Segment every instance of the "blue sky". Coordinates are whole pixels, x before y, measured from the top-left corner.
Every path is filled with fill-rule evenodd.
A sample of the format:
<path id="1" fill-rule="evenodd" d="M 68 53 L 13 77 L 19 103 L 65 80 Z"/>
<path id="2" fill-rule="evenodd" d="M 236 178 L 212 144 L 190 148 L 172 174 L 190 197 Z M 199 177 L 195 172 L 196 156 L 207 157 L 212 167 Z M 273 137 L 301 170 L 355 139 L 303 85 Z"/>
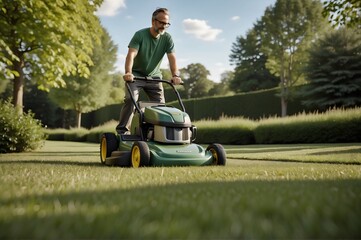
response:
<path id="1" fill-rule="evenodd" d="M 151 26 L 151 15 L 154 10 L 159 7 L 165 7 L 169 9 L 170 13 L 170 21 L 171 25 L 167 31 L 171 34 L 175 43 L 177 60 L 179 68 L 183 68 L 192 63 L 201 63 L 211 72 L 209 79 L 219 83 L 221 73 L 227 70 L 233 70 L 233 66 L 230 65 L 229 56 L 232 45 L 235 41 L 237 36 L 245 36 L 246 32 L 252 28 L 257 19 L 260 19 L 264 13 L 266 7 L 275 4 L 276 0 L 106 0 L 96 14 L 101 18 L 102 25 L 107 29 L 113 40 L 118 46 L 118 58 L 116 66 L 119 71 L 124 72 L 124 63 L 128 44 L 132 36 L 137 30 Z M 162 68 L 168 68 L 168 62 L 165 56 L 163 61 Z"/>

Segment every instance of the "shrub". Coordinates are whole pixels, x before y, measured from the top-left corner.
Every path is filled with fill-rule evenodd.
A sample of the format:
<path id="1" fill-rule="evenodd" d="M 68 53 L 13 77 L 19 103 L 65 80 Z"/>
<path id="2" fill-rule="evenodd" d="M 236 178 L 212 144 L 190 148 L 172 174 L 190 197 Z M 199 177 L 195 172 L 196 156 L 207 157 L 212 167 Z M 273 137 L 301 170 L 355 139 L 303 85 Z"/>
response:
<path id="1" fill-rule="evenodd" d="M 251 144 L 255 143 L 253 131 L 256 125 L 253 121 L 241 118 L 228 118 L 222 117 L 221 119 L 216 121 L 210 120 L 205 121 L 205 120 L 193 123 L 197 126 L 197 136 L 196 143 L 213 143 L 236 144 Z"/>
<path id="2" fill-rule="evenodd" d="M 302 114 L 285 118 L 272 118 L 261 120 L 254 131 L 256 142 L 260 144 L 277 143 L 329 143 L 352 142 L 361 142 L 361 108 L 356 108 L 354 109 L 338 109 L 330 110 L 324 113 L 306 114 Z"/>
<path id="3" fill-rule="evenodd" d="M 98 143 L 100 142 L 100 138 L 103 132 L 115 132 L 115 130 L 117 123 L 116 121 L 111 121 L 109 122 L 103 124 L 103 125 L 93 128 L 90 130 L 83 128 L 61 129 L 47 129 L 46 131 L 48 135 L 48 140 L 63 141 L 89 142 Z"/>
<path id="4" fill-rule="evenodd" d="M 21 114 L 13 106 L 10 102 L 0 100 L 0 127 L 0 153 L 17 152 L 21 152 L 30 150 L 34 150 L 40 148 L 43 144 L 46 137 L 44 133 L 43 129 L 39 120 L 36 120 L 31 112 L 27 113 Z"/>

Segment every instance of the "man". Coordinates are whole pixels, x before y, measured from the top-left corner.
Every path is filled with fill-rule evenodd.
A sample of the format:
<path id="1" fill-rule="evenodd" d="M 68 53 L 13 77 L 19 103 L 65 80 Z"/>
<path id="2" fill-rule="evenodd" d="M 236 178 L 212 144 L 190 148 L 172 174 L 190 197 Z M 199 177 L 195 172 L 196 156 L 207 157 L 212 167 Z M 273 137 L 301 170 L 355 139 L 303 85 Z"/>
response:
<path id="1" fill-rule="evenodd" d="M 152 26 L 138 31 L 135 33 L 128 46 L 128 52 L 125 63 L 125 74 L 123 77 L 130 85 L 131 90 L 136 101 L 138 100 L 140 89 L 144 89 L 149 98 L 149 100 L 164 103 L 165 101 L 162 83 L 147 81 L 133 81 L 135 75 L 142 77 L 147 76 L 155 78 L 163 78 L 160 69 L 161 62 L 165 54 L 167 55 L 171 72 L 173 76 L 171 80 L 176 85 L 182 82 L 178 74 L 178 70 L 174 50 L 174 44 L 170 34 L 165 31 L 170 26 L 169 19 L 169 11 L 165 8 L 159 8 L 152 13 Z M 128 91 L 126 93 L 123 109 L 121 110 L 119 123 L 116 129 L 119 134 L 124 134 L 128 133 L 134 109 L 135 108 L 130 98 Z"/>

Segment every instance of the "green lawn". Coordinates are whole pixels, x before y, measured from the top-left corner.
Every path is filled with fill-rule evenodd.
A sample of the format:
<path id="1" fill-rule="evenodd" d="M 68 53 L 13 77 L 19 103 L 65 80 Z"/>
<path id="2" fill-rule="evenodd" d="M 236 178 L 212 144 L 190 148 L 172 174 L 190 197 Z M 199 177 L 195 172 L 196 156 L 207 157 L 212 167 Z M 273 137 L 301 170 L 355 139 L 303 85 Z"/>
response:
<path id="1" fill-rule="evenodd" d="M 97 144 L 47 141 L 45 147 L 37 152 L 0 155 L 0 239 L 29 238 L 37 239 L 102 238 L 192 239 L 269 238 L 361 238 L 361 144 L 269 145 L 226 146 L 228 161 L 226 167 L 154 167 L 138 169 L 111 167 L 107 167 L 100 164 Z"/>

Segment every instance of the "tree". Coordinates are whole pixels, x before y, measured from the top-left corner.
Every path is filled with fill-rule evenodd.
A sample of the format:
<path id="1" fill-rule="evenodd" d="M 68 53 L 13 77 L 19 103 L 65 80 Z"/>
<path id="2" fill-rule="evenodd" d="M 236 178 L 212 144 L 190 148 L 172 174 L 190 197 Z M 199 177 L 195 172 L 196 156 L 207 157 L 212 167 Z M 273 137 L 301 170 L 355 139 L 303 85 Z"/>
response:
<path id="1" fill-rule="evenodd" d="M 60 107 L 66 110 L 71 109 L 77 111 L 77 127 L 81 127 L 81 114 L 97 109 L 105 105 L 109 98 L 108 94 L 111 88 L 113 78 L 109 73 L 114 70 L 114 64 L 116 60 L 116 54 L 117 48 L 112 41 L 109 35 L 105 29 L 103 29 L 103 33 L 101 37 L 101 45 L 96 46 L 90 60 L 95 64 L 89 68 L 89 79 L 81 76 L 70 76 L 65 78 L 66 87 L 54 89 L 50 90 L 50 98 L 54 100 Z"/>
<path id="2" fill-rule="evenodd" d="M 94 14 L 98 6 L 101 4 L 102 0 L 75 0 L 61 1 L 45 0 L 39 1 L 17 0 L 0 0 L 0 68 L 1 78 L 5 79 L 9 78 L 13 79 L 13 103 L 22 113 L 24 80 L 37 76 L 37 85 L 44 90 L 53 87 L 65 86 L 65 82 L 63 78 L 64 75 L 73 75 L 77 74 L 86 77 L 90 76 L 88 67 L 93 64 L 90 57 L 94 47 L 93 42 L 99 42 L 99 36 L 102 30 L 99 20 Z"/>
<path id="3" fill-rule="evenodd" d="M 234 72 L 232 71 L 226 71 L 221 74 L 221 82 L 219 83 L 214 83 L 213 87 L 214 88 L 210 89 L 209 94 L 211 96 L 222 95 L 226 95 L 233 92 L 230 89 L 230 83 L 234 78 Z"/>
<path id="4" fill-rule="evenodd" d="M 275 6 L 267 8 L 264 15 L 261 20 L 263 24 L 262 44 L 262 48 L 268 57 L 266 67 L 274 74 L 280 77 L 280 86 L 281 108 L 282 116 L 287 116 L 287 105 L 288 101 L 291 96 L 290 91 L 290 87 L 294 86 L 302 77 L 302 69 L 307 59 L 306 51 L 309 47 L 311 41 L 315 39 L 321 31 L 326 29 L 327 23 L 322 16 L 322 6 L 319 1 L 307 0 L 277 0 Z"/>
<path id="5" fill-rule="evenodd" d="M 323 15 L 328 18 L 330 23 L 335 26 L 341 26 L 361 28 L 361 0 L 328 0 L 324 2 L 324 6 Z"/>
<path id="6" fill-rule="evenodd" d="M 268 58 L 262 51 L 261 46 L 261 36 L 259 32 L 260 27 L 258 26 L 261 22 L 257 22 L 254 26 L 247 34 L 245 38 L 241 36 L 237 37 L 236 41 L 237 42 L 233 43 L 230 57 L 231 64 L 232 63 L 236 66 L 235 71 L 234 78 L 230 82 L 230 87 L 237 92 L 246 92 L 277 87 L 279 80 L 276 76 L 272 75 L 266 67 L 266 63 Z"/>
<path id="7" fill-rule="evenodd" d="M 110 75 L 112 80 L 111 83 L 111 88 L 108 97 L 108 99 L 105 105 L 118 104 L 124 101 L 125 93 L 125 85 L 122 74 L 120 72 L 116 72 Z"/>
<path id="8" fill-rule="evenodd" d="M 310 50 L 310 59 L 308 63 L 306 71 L 310 82 L 302 93 L 304 99 L 303 103 L 308 106 L 314 106 L 324 110 L 331 107 L 346 107 L 361 106 L 361 32 L 343 28 L 336 31 L 332 31 L 316 42 Z"/>
<path id="9" fill-rule="evenodd" d="M 190 64 L 185 68 L 181 69 L 181 76 L 184 82 L 184 87 L 187 93 L 187 98 L 193 98 L 207 96 L 208 92 L 213 86 L 213 82 L 206 77 L 211 74 L 209 72 L 202 64 L 198 63 L 195 63 L 197 64 Z"/>

